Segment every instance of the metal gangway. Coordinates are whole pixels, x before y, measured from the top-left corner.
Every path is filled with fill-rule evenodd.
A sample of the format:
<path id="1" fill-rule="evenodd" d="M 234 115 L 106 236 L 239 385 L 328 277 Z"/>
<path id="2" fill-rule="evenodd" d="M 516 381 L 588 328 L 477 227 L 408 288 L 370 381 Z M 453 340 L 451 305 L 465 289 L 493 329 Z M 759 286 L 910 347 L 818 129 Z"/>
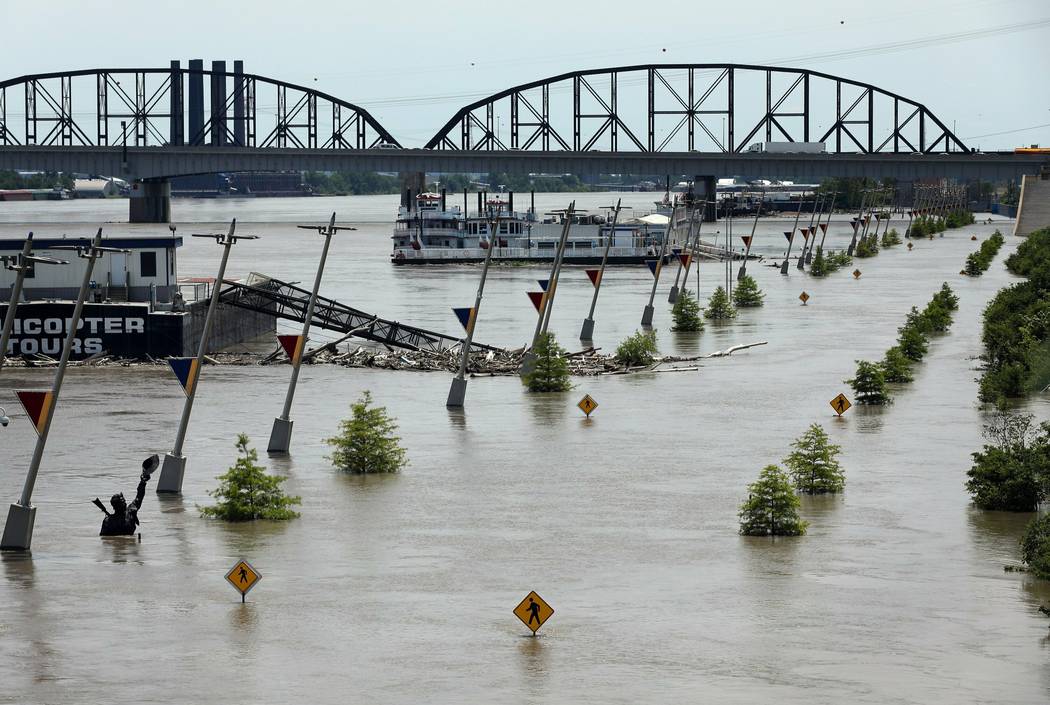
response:
<path id="1" fill-rule="evenodd" d="M 460 344 L 461 340 L 452 336 L 384 319 L 319 295 L 314 311 L 311 325 L 376 342 L 391 347 L 442 353 Z M 219 301 L 236 307 L 298 322 L 304 322 L 310 295 L 309 291 L 260 273 L 252 272 L 244 282 L 224 280 Z M 497 348 L 473 342 L 471 349 L 481 351 L 499 350 Z"/>

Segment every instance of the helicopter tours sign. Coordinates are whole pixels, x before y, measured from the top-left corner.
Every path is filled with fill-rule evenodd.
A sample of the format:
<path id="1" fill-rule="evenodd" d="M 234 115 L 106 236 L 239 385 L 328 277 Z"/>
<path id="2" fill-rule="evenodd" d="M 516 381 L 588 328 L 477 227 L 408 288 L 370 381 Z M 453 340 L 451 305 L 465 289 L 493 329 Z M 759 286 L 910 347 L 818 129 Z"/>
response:
<path id="1" fill-rule="evenodd" d="M 123 357 L 141 357 L 146 353 L 148 345 L 148 326 L 149 304 L 117 304 L 86 304 L 72 345 L 71 359 L 81 359 L 102 353 Z M 68 332 L 75 305 L 70 302 L 29 302 L 18 305 L 6 354 L 13 357 L 41 355 L 57 359 L 61 355 L 63 343 Z M 6 313 L 8 304 L 0 304 L 0 321 Z"/>

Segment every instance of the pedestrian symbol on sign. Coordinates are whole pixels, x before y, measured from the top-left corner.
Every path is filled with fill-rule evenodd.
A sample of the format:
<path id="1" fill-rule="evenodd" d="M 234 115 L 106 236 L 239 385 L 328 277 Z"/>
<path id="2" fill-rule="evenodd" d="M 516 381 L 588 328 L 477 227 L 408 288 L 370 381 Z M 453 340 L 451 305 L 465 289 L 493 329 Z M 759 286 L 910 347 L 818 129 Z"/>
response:
<path id="1" fill-rule="evenodd" d="M 840 393 L 830 403 L 834 411 L 835 411 L 839 417 L 853 405 L 844 394 Z"/>
<path id="2" fill-rule="evenodd" d="M 540 627 L 550 618 L 554 611 L 536 592 L 531 591 L 514 610 L 514 614 L 535 634 Z"/>

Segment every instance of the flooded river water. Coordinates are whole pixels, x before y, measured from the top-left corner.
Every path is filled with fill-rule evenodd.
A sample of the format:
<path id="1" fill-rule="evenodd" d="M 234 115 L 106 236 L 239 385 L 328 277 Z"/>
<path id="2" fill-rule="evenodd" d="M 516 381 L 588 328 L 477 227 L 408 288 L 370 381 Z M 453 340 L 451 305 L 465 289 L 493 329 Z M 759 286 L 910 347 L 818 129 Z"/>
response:
<path id="1" fill-rule="evenodd" d="M 823 280 L 751 263 L 767 304 L 697 335 L 671 333 L 666 279 L 659 288 L 655 322 L 662 353 L 696 354 L 761 340 L 769 345 L 702 363 L 700 371 L 576 379 L 569 394 L 529 395 L 516 378 L 473 378 L 462 413 L 444 408 L 451 375 L 306 366 L 299 381 L 291 457 L 263 460 L 303 501 L 300 519 L 286 523 L 224 524 L 197 516 L 219 474 L 234 461 L 234 437 L 242 430 L 263 448 L 288 381 L 289 367 L 205 367 L 185 449 L 188 460 L 183 497 L 159 500 L 150 487 L 141 515 L 142 542 L 102 541 L 93 497 L 132 491 L 143 455 L 170 450 L 184 396 L 167 369 L 157 367 L 73 369 L 67 377 L 33 500 L 38 509 L 32 556 L 4 555 L 0 564 L 0 702 L 389 703 L 685 703 L 1041 703 L 1050 699 L 1050 639 L 1037 605 L 1050 603 L 1050 584 L 1002 570 L 1018 560 L 1018 537 L 1031 516 L 983 512 L 970 508 L 963 482 L 985 418 L 975 401 L 980 314 L 986 301 L 1011 279 L 1001 262 L 1017 243 L 1010 239 L 985 277 L 959 276 L 965 258 L 995 227 L 981 224 L 858 261 L 859 280 L 843 270 Z M 392 267 L 388 261 L 395 196 L 174 202 L 180 235 L 223 228 L 230 217 L 261 240 L 236 244 L 229 269 L 234 277 L 258 270 L 287 280 L 312 281 L 321 239 L 293 223 L 325 221 L 332 210 L 360 229 L 336 235 L 322 293 L 384 317 L 459 334 L 450 307 L 472 305 L 478 267 Z M 761 468 L 786 456 L 791 440 L 819 421 L 843 450 L 847 491 L 837 498 L 802 498 L 808 536 L 776 540 L 739 537 L 736 512 Z M 888 408 L 851 410 L 839 420 L 828 407 L 859 359 L 881 358 L 911 305 L 923 306 L 945 280 L 961 297 L 957 319 Z M 411 463 L 400 475 L 350 478 L 330 468 L 323 442 L 366 388 L 397 417 Z M 536 314 L 525 295 L 546 268 L 498 267 L 491 272 L 476 332 L 478 341 L 515 347 L 529 341 Z M 1 204 L 0 234 L 86 235 L 103 222 L 126 220 L 126 201 Z M 36 438 L 11 390 L 50 384 L 51 372 L 6 367 L 0 375 L 0 400 L 14 419 L 0 434 L 0 486 L 5 504 L 17 498 Z M 608 351 L 637 328 L 653 279 L 642 265 L 610 270 L 598 306 L 595 344 Z M 593 290 L 581 268 L 564 272 L 551 327 L 572 351 Z M 182 276 L 213 276 L 220 251 L 212 241 L 187 237 L 178 259 Z M 510 610 L 535 589 L 556 611 L 534 639 Z M 222 576 L 241 557 L 264 575 L 244 606 Z M 783 249 L 784 218 L 760 223 L 756 248 L 773 256 Z M 721 279 L 722 264 L 707 263 L 699 276 L 704 300 Z M 163 232 L 163 227 L 112 223 L 106 233 Z M 585 392 L 601 405 L 589 421 L 574 406 Z M 581 193 L 577 206 L 594 209 L 615 196 Z M 848 215 L 839 215 L 828 241 L 846 242 Z M 539 208 L 563 207 L 569 195 L 537 196 Z M 1046 396 L 1025 406 L 1042 420 L 1050 417 Z M 625 204 L 648 206 L 653 194 L 624 194 Z"/>

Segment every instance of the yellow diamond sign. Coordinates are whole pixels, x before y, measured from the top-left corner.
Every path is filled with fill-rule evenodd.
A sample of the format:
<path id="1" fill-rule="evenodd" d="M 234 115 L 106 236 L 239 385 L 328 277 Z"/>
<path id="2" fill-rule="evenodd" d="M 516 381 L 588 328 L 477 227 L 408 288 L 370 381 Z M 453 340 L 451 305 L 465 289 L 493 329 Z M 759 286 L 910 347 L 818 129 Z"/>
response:
<path id="1" fill-rule="evenodd" d="M 256 570 L 246 561 L 240 560 L 225 576 L 226 580 L 238 590 L 242 596 L 242 602 L 244 597 L 261 578 L 261 574 Z"/>
<path id="2" fill-rule="evenodd" d="M 536 592 L 531 591 L 513 611 L 516 616 L 528 627 L 532 630 L 533 634 L 553 615 L 554 611 Z"/>
<path id="3" fill-rule="evenodd" d="M 799 298 L 802 302 L 804 306 L 807 303 L 810 298 L 810 296 L 807 292 L 803 291 L 799 296 Z"/>
<path id="4" fill-rule="evenodd" d="M 855 269 L 852 273 L 855 279 L 859 278 L 860 277 L 862 273 L 859 269 Z"/>
<path id="5" fill-rule="evenodd" d="M 839 417 L 853 405 L 844 394 L 840 393 L 834 399 L 830 401 L 831 406 L 836 412 Z"/>
<path id="6" fill-rule="evenodd" d="M 598 407 L 598 403 L 589 395 L 585 395 L 578 403 L 577 406 L 589 417 L 594 410 Z"/>

